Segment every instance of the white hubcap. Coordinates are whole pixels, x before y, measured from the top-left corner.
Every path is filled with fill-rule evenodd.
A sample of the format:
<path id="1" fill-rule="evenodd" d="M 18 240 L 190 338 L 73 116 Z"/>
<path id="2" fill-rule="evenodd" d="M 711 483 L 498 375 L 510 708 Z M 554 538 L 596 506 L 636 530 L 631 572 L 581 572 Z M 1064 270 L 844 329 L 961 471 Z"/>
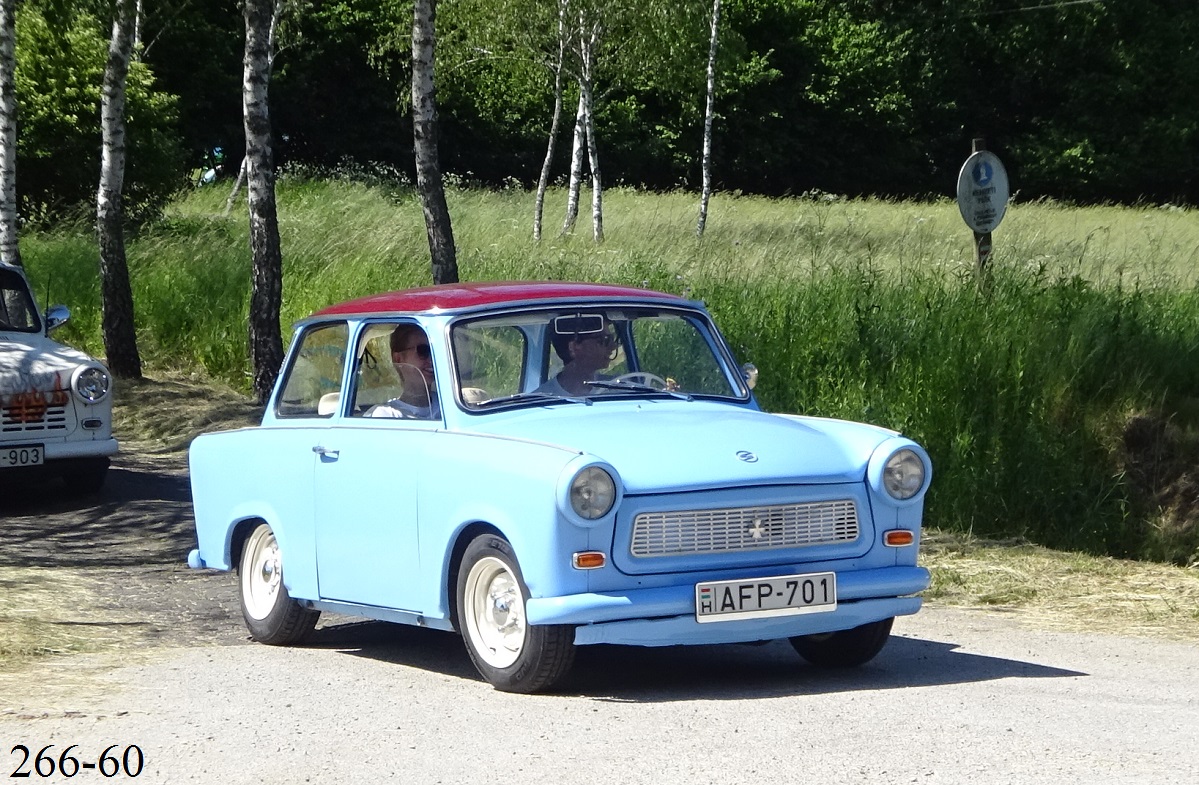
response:
<path id="1" fill-rule="evenodd" d="M 508 668 L 517 660 L 523 648 L 526 629 L 523 598 L 514 574 L 501 560 L 493 557 L 485 557 L 473 565 L 467 579 L 464 595 L 465 624 L 473 649 L 489 665 L 496 668 Z"/>
<path id="2" fill-rule="evenodd" d="M 249 615 L 256 620 L 261 620 L 267 617 L 275 606 L 281 587 L 281 561 L 278 545 L 275 537 L 269 529 L 262 527 L 255 532 L 246 546 L 246 554 L 243 558 L 243 568 L 241 572 L 241 583 L 243 602 Z"/>

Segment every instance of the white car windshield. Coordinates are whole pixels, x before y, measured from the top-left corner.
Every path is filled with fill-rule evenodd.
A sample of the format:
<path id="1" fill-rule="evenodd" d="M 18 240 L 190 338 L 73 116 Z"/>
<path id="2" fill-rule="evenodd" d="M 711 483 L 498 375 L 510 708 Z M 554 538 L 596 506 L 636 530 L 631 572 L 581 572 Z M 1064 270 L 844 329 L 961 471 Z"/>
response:
<path id="1" fill-rule="evenodd" d="M 454 324 L 451 332 L 459 398 L 467 408 L 479 410 L 520 403 L 590 402 L 628 396 L 748 398 L 748 392 L 717 336 L 701 313 L 679 309 L 642 307 L 574 306 L 510 312 L 462 320 Z"/>
<path id="2" fill-rule="evenodd" d="M 24 278 L 14 270 L 0 268 L 0 330 L 33 333 L 40 332 L 40 321 L 34 304 Z"/>

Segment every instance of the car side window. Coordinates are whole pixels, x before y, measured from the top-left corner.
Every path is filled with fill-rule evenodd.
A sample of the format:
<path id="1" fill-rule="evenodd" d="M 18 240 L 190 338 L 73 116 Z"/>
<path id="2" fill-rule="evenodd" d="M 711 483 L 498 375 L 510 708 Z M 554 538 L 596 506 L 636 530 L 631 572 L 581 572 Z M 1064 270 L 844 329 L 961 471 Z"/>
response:
<path id="1" fill-rule="evenodd" d="M 349 328 L 345 322 L 311 327 L 301 335 L 276 406 L 276 414 L 280 417 L 332 417 L 339 409 L 340 397 Z"/>

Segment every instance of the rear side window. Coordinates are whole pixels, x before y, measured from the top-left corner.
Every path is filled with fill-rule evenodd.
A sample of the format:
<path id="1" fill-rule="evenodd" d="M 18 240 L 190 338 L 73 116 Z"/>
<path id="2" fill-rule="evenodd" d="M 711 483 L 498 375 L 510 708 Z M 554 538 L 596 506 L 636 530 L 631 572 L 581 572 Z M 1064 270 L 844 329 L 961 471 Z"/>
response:
<path id="1" fill-rule="evenodd" d="M 341 387 L 345 365 L 348 330 L 346 322 L 310 327 L 301 335 L 276 405 L 276 414 L 280 417 L 330 417 L 339 410 Z"/>

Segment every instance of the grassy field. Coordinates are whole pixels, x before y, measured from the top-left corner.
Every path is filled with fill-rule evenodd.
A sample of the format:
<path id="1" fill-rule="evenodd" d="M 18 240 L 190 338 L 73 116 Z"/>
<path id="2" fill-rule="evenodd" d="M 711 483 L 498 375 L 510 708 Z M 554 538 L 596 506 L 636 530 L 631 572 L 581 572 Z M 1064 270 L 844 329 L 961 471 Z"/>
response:
<path id="1" fill-rule="evenodd" d="M 979 538 L 1018 537 L 1058 548 L 1187 564 L 1199 562 L 1199 221 L 1195 211 L 1156 206 L 1075 208 L 1051 203 L 1014 203 L 994 237 L 995 257 L 985 282 L 973 274 L 972 240 L 953 202 L 903 203 L 812 195 L 786 199 L 716 195 L 703 241 L 695 239 L 696 198 L 684 193 L 656 194 L 618 188 L 605 193 L 605 243 L 593 244 L 586 215 L 572 236 L 558 237 L 564 193 L 549 193 L 545 241 L 531 241 L 532 195 L 522 190 L 452 189 L 449 195 L 462 280 L 567 279 L 614 281 L 686 294 L 706 302 L 738 355 L 762 369 L 758 394 L 764 408 L 870 421 L 900 430 L 925 444 L 936 464 L 927 510 L 931 525 Z M 195 369 L 244 389 L 247 385 L 248 234 L 243 205 L 224 217 L 225 189 L 216 187 L 190 193 L 128 244 L 141 350 L 149 368 Z M 308 179 L 292 176 L 280 180 L 279 203 L 284 266 L 284 327 L 313 310 L 348 297 L 429 283 L 428 252 L 418 200 L 408 188 L 339 177 Z M 40 293 L 71 305 L 75 316 L 63 333 L 73 342 L 100 353 L 96 251 L 89 230 L 23 237 L 23 254 Z"/>

